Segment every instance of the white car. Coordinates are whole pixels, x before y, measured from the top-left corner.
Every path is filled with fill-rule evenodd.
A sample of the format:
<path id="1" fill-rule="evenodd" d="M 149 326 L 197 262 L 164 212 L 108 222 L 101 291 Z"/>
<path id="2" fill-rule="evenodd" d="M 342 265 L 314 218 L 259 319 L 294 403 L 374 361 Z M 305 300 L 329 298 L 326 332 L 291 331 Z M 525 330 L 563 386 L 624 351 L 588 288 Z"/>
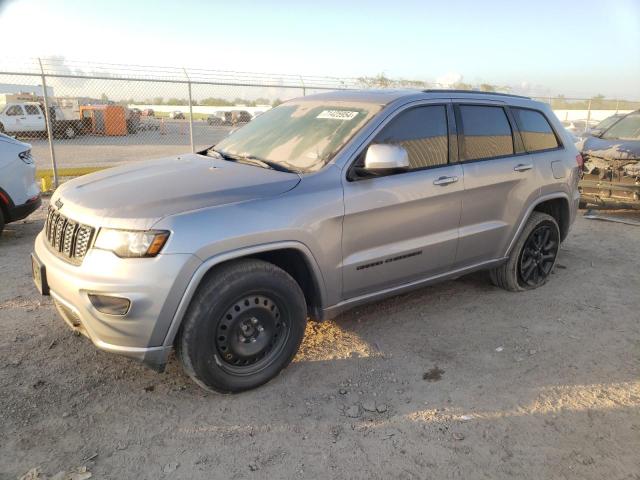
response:
<path id="1" fill-rule="evenodd" d="M 31 145 L 19 141 L 4 134 L 0 134 L 0 234 L 6 223 L 14 222 L 25 218 L 38 208 L 41 204 L 40 189 L 35 178 L 36 168 L 31 153 Z"/>

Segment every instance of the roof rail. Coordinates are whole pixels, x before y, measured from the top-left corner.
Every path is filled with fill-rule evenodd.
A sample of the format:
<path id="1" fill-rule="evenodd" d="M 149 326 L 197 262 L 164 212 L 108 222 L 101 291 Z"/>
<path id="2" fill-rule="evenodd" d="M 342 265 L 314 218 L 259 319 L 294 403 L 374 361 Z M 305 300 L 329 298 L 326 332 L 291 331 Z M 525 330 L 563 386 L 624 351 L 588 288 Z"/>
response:
<path id="1" fill-rule="evenodd" d="M 519 98 L 530 99 L 530 97 L 525 96 L 506 93 L 495 92 L 475 90 L 448 89 L 427 89 L 422 92 L 429 93 L 454 93 L 475 94 L 494 95 L 512 97 Z"/>

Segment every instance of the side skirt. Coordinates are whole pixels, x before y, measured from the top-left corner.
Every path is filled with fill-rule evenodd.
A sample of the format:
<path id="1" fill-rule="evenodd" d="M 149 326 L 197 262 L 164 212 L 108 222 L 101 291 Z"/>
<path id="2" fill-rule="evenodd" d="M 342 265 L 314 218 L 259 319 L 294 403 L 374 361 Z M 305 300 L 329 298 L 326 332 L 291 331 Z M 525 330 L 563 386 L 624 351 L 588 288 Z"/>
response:
<path id="1" fill-rule="evenodd" d="M 509 257 L 505 257 L 499 259 L 483 262 L 441 274 L 417 280 L 404 284 L 351 298 L 329 307 L 323 309 L 322 321 L 334 318 L 338 315 L 354 307 L 380 300 L 386 298 L 398 295 L 409 291 L 448 280 L 451 280 L 470 273 L 477 271 L 490 269 L 499 266 L 507 261 Z"/>

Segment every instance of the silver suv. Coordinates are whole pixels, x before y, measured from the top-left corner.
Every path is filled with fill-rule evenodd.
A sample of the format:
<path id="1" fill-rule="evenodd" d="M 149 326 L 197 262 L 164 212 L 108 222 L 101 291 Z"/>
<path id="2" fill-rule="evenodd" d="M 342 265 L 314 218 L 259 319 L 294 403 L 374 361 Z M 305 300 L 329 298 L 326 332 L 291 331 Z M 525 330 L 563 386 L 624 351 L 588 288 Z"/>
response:
<path id="1" fill-rule="evenodd" d="M 577 187 L 582 161 L 565 130 L 547 105 L 519 96 L 455 91 L 406 91 L 387 90 L 328 93 L 292 100 L 268 111 L 206 151 L 162 160 L 141 162 L 81 177 L 62 185 L 52 197 L 44 230 L 37 236 L 33 261 L 34 280 L 42 293 L 51 295 L 63 320 L 88 337 L 98 348 L 137 359 L 162 371 L 174 346 L 186 372 L 202 387 L 227 393 L 258 387 L 278 374 L 293 358 L 301 342 L 308 317 L 317 321 L 333 317 L 353 306 L 482 269 L 489 270 L 493 284 L 515 292 L 543 286 L 552 272 L 560 244 L 574 219 L 579 198 Z"/>

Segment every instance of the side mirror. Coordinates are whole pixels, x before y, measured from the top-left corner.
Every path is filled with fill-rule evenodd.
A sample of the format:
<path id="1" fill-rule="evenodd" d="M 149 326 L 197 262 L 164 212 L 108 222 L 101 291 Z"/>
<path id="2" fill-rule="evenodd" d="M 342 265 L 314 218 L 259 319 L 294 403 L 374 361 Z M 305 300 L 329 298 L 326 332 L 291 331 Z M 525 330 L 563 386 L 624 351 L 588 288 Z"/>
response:
<path id="1" fill-rule="evenodd" d="M 364 166 L 364 170 L 371 173 L 382 173 L 394 170 L 406 170 L 409 166 L 408 152 L 403 147 L 395 145 L 381 144 L 373 144 L 368 147 L 365 158 Z"/>

